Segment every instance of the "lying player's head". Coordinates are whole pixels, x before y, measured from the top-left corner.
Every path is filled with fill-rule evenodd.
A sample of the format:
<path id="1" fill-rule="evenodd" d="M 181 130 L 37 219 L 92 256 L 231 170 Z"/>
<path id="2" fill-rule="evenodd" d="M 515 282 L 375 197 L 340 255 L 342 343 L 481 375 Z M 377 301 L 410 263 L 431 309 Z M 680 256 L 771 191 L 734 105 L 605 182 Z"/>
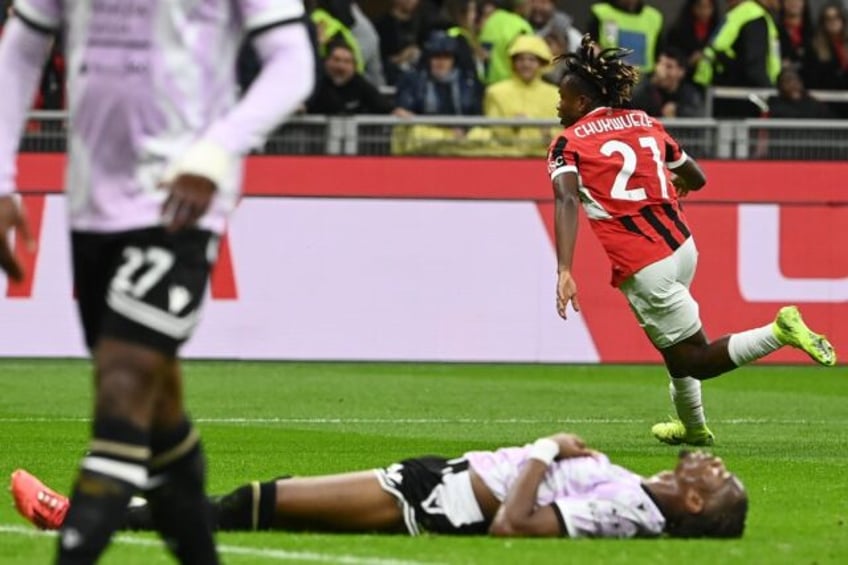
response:
<path id="1" fill-rule="evenodd" d="M 559 87 L 560 99 L 557 112 L 563 126 L 569 126 L 593 109 L 602 106 L 617 108 L 623 107 L 630 99 L 632 90 L 639 77 L 638 69 L 622 61 L 631 51 L 618 48 L 600 49 L 587 35 L 583 36 L 581 44 L 576 52 L 567 54 L 557 58 L 564 66 L 565 73 Z"/>
<path id="2" fill-rule="evenodd" d="M 739 537 L 743 534 L 748 505 L 747 495 L 744 487 L 737 477 L 729 472 L 720 458 L 701 452 L 689 452 L 683 451 L 674 471 L 665 471 L 647 479 L 646 485 L 655 496 L 667 520 L 666 533 L 675 537 L 705 537 L 728 538 Z"/>

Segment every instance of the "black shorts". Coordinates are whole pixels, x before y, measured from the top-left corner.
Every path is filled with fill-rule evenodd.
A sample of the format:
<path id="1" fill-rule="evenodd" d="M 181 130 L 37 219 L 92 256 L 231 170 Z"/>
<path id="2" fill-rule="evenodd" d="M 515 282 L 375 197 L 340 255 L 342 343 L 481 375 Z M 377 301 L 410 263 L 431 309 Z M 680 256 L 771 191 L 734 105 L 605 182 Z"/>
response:
<path id="1" fill-rule="evenodd" d="M 212 265 L 217 251 L 217 236 L 207 231 L 195 229 L 169 233 L 160 227 L 113 233 L 72 232 L 73 273 L 79 311 L 88 349 L 93 349 L 101 337 L 109 337 L 150 347 L 167 355 L 175 355 L 178 347 L 190 337 L 195 327 Z"/>
<path id="2" fill-rule="evenodd" d="M 396 498 L 402 511 L 408 532 L 413 536 L 423 532 L 463 535 L 480 535 L 488 533 L 489 522 L 484 518 L 472 489 L 468 461 L 462 458 L 448 460 L 440 457 L 428 456 L 403 461 L 383 469 L 375 470 L 382 489 Z"/>

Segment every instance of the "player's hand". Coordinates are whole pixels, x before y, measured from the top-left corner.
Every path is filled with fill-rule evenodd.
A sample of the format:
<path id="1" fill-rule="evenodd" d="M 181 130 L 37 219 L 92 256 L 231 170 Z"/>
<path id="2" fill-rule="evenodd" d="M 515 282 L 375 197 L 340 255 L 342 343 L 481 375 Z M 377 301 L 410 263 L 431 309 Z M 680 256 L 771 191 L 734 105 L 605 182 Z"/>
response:
<path id="1" fill-rule="evenodd" d="M 162 188 L 169 190 L 169 195 L 162 208 L 162 220 L 166 230 L 173 232 L 194 226 L 197 222 L 208 210 L 216 189 L 215 184 L 206 177 L 190 174 L 180 174 L 172 182 L 162 184 Z"/>
<path id="2" fill-rule="evenodd" d="M 686 197 L 692 189 L 685 180 L 681 177 L 672 173 L 672 178 L 671 176 L 672 183 L 675 187 L 678 197 Z"/>
<path id="3" fill-rule="evenodd" d="M 558 275 L 556 304 L 558 313 L 563 319 L 567 319 L 567 306 L 570 301 L 575 312 L 579 312 L 580 308 L 577 296 L 577 284 L 569 271 L 560 271 Z"/>
<path id="4" fill-rule="evenodd" d="M 549 437 L 559 445 L 559 453 L 558 458 L 562 459 L 567 458 L 587 457 L 596 455 L 598 452 L 587 447 L 583 439 L 574 434 L 568 433 L 559 433 Z"/>
<path id="5" fill-rule="evenodd" d="M 35 243 L 31 235 L 26 217 L 22 210 L 11 195 L 0 197 L 0 267 L 13 281 L 21 281 L 24 276 L 24 271 L 19 261 L 15 256 L 9 242 L 9 233 L 11 229 L 16 230 L 17 236 L 21 237 L 28 250 L 34 250 Z"/>

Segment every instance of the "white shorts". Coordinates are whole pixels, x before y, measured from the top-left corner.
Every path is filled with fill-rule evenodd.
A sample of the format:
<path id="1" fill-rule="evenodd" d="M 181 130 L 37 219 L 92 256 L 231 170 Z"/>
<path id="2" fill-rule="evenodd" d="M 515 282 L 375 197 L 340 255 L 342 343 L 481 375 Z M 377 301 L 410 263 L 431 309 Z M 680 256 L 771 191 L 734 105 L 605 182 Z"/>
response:
<path id="1" fill-rule="evenodd" d="M 660 349 L 667 348 L 680 342 L 698 332 L 702 326 L 699 315 L 699 305 L 688 291 L 696 270 L 698 253 L 694 240 L 690 237 L 670 256 L 645 267 L 627 279 L 619 287 L 625 295 L 641 326 L 655 346 Z"/>

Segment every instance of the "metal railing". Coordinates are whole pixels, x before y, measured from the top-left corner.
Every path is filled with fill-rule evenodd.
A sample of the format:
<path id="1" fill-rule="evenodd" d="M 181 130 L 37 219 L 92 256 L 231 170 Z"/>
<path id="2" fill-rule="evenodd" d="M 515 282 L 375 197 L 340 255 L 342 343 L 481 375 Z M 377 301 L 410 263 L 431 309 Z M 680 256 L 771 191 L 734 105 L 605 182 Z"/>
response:
<path id="1" fill-rule="evenodd" d="M 266 144 L 258 153 L 273 155 L 370 155 L 374 156 L 405 155 L 473 157 L 544 157 L 549 143 L 562 128 L 554 120 L 491 119 L 480 117 L 417 117 L 409 119 L 390 116 L 351 116 L 347 117 L 297 116 L 273 133 Z M 705 119 L 668 119 L 662 121 L 672 135 L 679 140 L 689 154 L 697 158 L 736 159 L 766 159 L 839 160 L 848 159 L 848 120 L 781 120 L 771 119 L 721 120 Z M 21 148 L 29 152 L 62 152 L 66 150 L 66 114 L 62 112 L 36 112 L 31 115 Z"/>
<path id="2" fill-rule="evenodd" d="M 751 103 L 750 110 L 763 112 L 767 110 L 767 100 L 771 97 L 777 95 L 777 90 L 772 88 L 727 87 L 711 87 L 706 90 L 705 103 L 705 108 L 707 116 L 713 116 L 717 102 L 724 101 L 747 101 Z M 848 91 L 815 90 L 807 91 L 812 97 L 821 102 L 827 103 L 833 108 L 848 110 Z"/>

